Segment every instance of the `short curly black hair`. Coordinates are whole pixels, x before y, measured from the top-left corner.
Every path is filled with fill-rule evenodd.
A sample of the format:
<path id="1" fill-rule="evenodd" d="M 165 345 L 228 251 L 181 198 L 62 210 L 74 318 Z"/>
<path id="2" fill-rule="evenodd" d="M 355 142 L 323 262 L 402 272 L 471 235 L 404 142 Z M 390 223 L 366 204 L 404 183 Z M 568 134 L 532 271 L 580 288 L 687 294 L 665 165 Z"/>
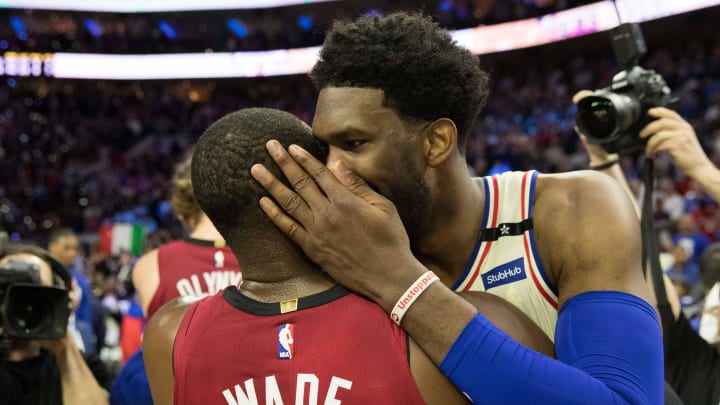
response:
<path id="1" fill-rule="evenodd" d="M 260 184 L 253 179 L 249 169 L 256 163 L 261 163 L 279 179 L 287 181 L 264 148 L 268 140 L 275 139 L 285 146 L 292 144 L 299 145 L 319 159 L 324 159 L 309 127 L 294 115 L 278 110 L 266 108 L 248 108 L 231 113 L 219 119 L 206 130 L 197 142 L 192 158 L 191 176 L 194 194 L 200 207 L 231 246 L 244 239 L 275 228 L 260 208 L 258 204 L 259 199 L 267 194 Z"/>
<path id="2" fill-rule="evenodd" d="M 422 14 L 393 13 L 382 17 L 365 15 L 352 22 L 336 22 L 326 36 L 319 58 L 310 75 L 318 90 L 328 87 L 351 87 L 379 89 L 384 92 L 384 105 L 395 110 L 404 119 L 431 121 L 440 118 L 450 118 L 458 128 L 458 145 L 463 153 L 467 137 L 477 116 L 484 105 L 488 92 L 489 75 L 480 67 L 478 58 L 455 42 L 447 31 Z"/>

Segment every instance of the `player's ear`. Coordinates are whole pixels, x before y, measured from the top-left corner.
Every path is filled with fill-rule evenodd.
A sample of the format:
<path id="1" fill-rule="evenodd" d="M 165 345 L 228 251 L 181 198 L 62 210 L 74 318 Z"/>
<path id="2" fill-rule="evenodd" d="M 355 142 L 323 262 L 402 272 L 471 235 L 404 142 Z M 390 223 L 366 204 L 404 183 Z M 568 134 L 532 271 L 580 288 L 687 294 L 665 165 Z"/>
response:
<path id="1" fill-rule="evenodd" d="M 431 167 L 436 167 L 444 162 L 457 151 L 457 128 L 452 120 L 445 118 L 441 118 L 431 123 L 424 131 L 424 151 L 427 163 Z"/>

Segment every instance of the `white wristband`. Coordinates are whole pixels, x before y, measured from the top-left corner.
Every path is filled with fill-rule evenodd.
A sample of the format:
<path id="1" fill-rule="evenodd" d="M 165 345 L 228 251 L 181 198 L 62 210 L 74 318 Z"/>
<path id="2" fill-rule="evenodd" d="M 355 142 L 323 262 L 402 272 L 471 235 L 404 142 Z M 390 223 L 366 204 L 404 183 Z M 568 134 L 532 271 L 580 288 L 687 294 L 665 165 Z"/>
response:
<path id="1" fill-rule="evenodd" d="M 410 286 L 397 302 L 391 311 L 390 318 L 399 326 L 402 320 L 402 319 L 409 308 L 426 289 L 429 286 L 440 279 L 431 271 L 427 271 Z"/>

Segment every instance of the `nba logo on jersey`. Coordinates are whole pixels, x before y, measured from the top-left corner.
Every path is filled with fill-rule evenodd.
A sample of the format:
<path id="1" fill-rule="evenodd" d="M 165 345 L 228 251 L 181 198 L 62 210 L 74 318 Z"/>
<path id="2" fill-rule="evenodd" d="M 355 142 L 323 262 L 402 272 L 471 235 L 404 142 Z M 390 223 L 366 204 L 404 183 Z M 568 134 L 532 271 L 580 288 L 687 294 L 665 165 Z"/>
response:
<path id="1" fill-rule="evenodd" d="M 215 266 L 216 268 L 220 268 L 224 267 L 224 263 L 225 259 L 224 255 L 222 251 L 216 251 L 214 255 Z"/>
<path id="2" fill-rule="evenodd" d="M 278 335 L 278 359 L 292 359 L 294 354 L 294 324 L 283 324 L 279 326 Z"/>

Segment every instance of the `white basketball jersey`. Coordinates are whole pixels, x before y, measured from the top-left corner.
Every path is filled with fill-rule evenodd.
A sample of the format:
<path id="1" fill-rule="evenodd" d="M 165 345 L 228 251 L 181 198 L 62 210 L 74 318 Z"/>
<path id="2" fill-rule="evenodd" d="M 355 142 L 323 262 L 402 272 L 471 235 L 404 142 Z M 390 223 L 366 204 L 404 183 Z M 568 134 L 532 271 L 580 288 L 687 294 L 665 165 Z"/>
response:
<path id="1" fill-rule="evenodd" d="M 473 255 L 469 261 L 464 273 L 452 288 L 456 291 L 485 291 L 501 297 L 513 304 L 533 320 L 547 335 L 553 342 L 557 317 L 557 292 L 548 281 L 538 254 L 534 238 L 532 219 L 533 203 L 537 171 L 528 172 L 508 172 L 498 175 L 473 179 L 478 187 L 484 188 L 485 205 L 482 229 L 478 235 Z"/>

